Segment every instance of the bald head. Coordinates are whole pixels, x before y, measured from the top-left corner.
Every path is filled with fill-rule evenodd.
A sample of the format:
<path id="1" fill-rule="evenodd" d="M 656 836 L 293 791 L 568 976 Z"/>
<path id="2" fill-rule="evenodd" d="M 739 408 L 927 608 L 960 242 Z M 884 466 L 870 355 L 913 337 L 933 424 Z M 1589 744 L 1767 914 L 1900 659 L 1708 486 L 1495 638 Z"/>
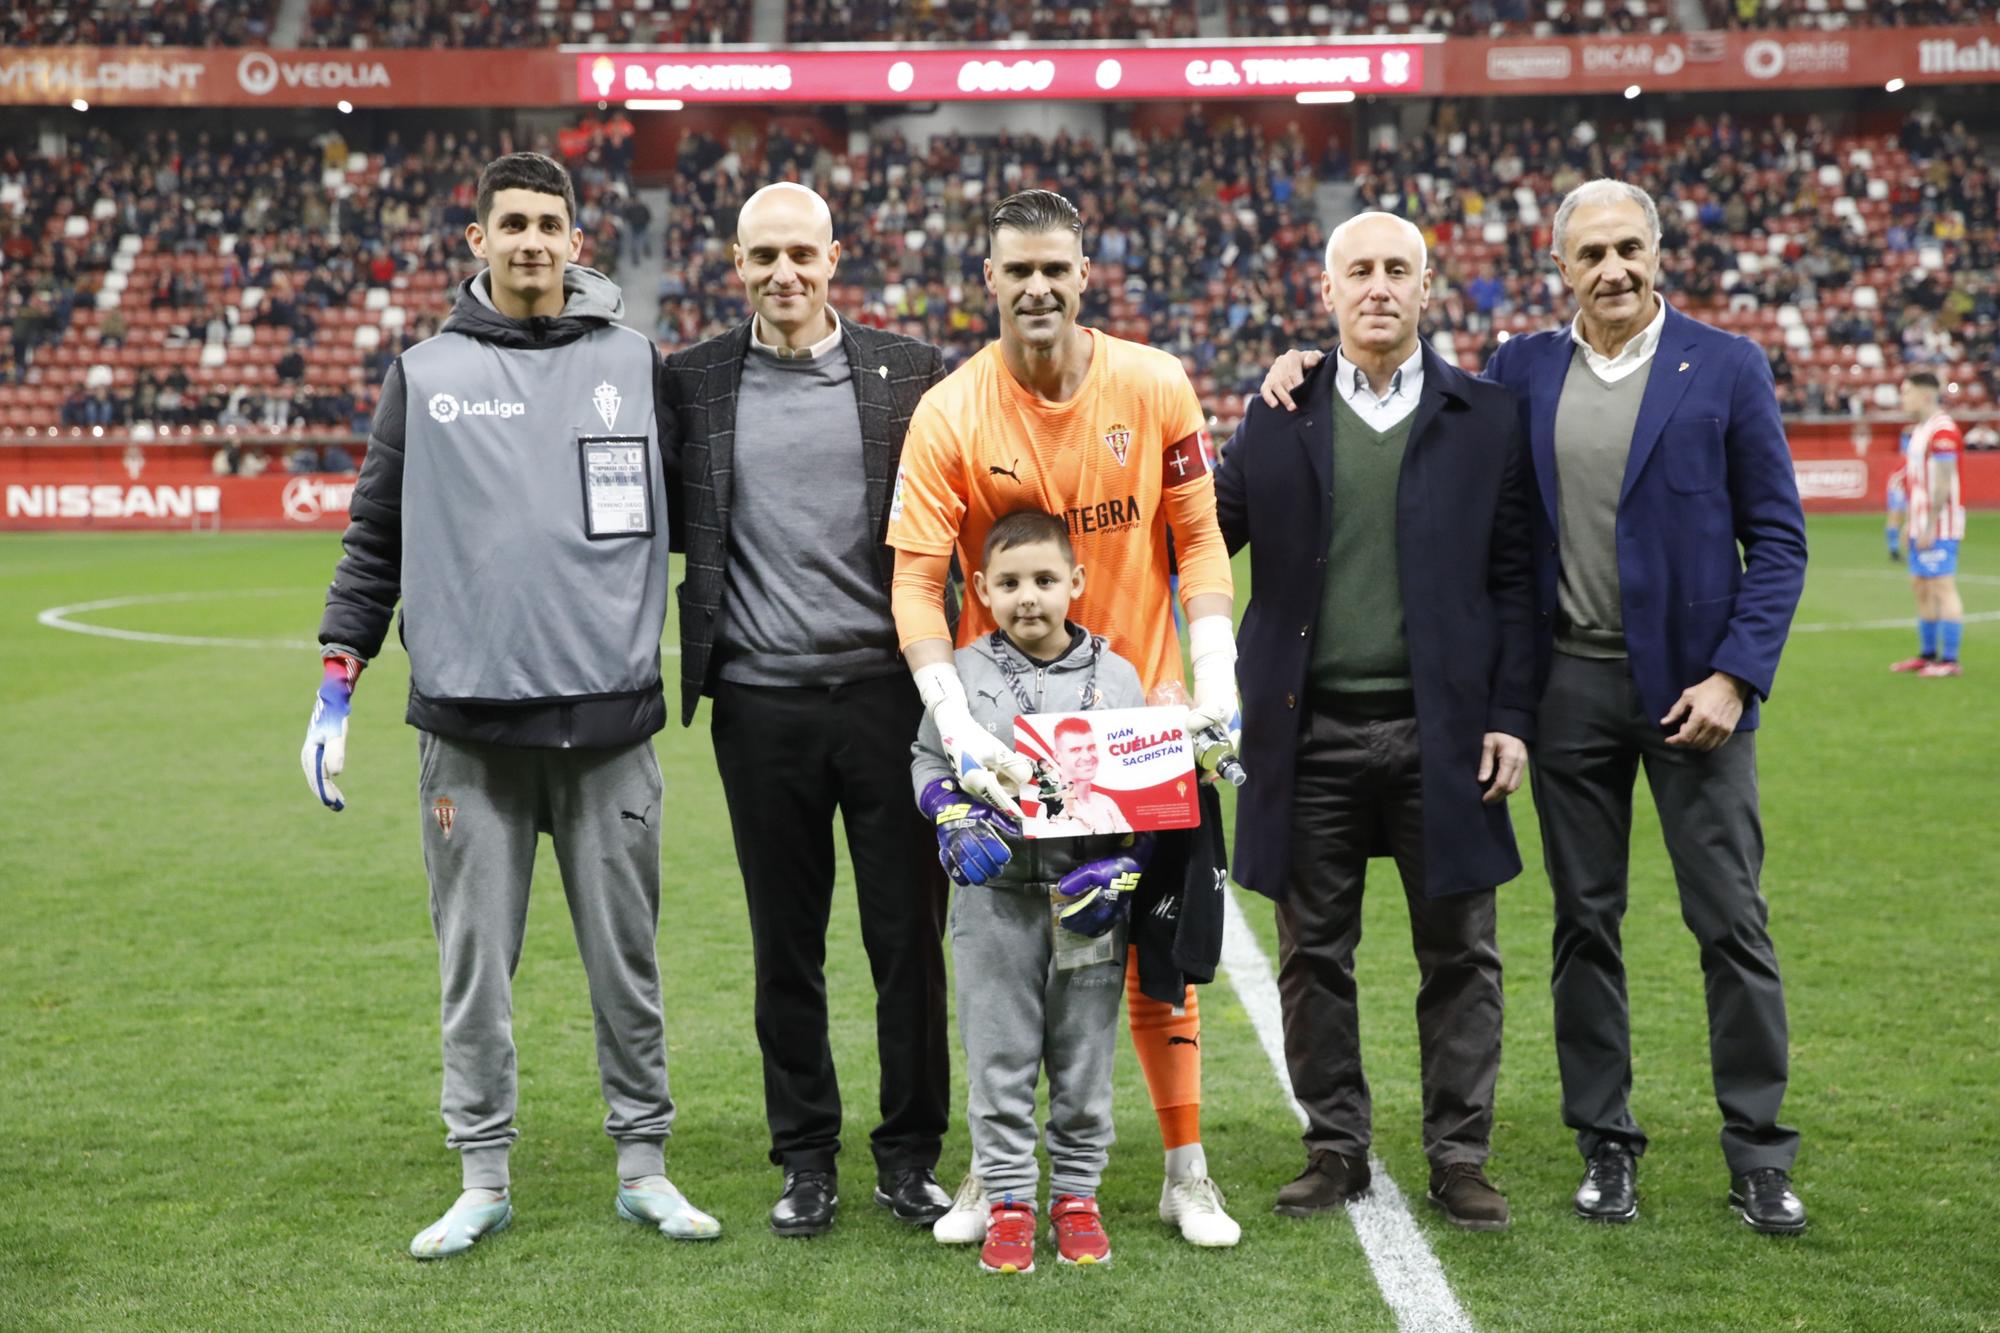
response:
<path id="1" fill-rule="evenodd" d="M 1420 231 L 1407 220 L 1378 210 L 1359 214 L 1337 227 L 1328 240 L 1321 298 L 1338 327 L 1341 346 L 1348 359 L 1374 376 L 1379 370 L 1385 375 L 1416 351 L 1419 320 L 1428 299 L 1430 284 L 1425 241 Z"/>
<path id="2" fill-rule="evenodd" d="M 1350 218 L 1335 228 L 1328 240 L 1325 255 L 1325 267 L 1328 272 L 1337 272 L 1337 258 L 1351 258 L 1358 249 L 1377 255 L 1403 247 L 1413 247 L 1413 267 L 1420 272 L 1427 267 L 1427 247 L 1421 230 L 1405 218 L 1382 211 L 1365 211 Z"/>
<path id="3" fill-rule="evenodd" d="M 829 283 L 837 266 L 841 247 L 833 240 L 830 210 L 824 198 L 805 186 L 787 181 L 765 186 L 746 200 L 738 215 L 735 266 L 758 317 L 760 336 L 770 343 L 796 349 L 810 346 L 830 333 L 834 322 L 825 310 Z"/>
<path id="4" fill-rule="evenodd" d="M 775 182 L 755 191 L 740 209 L 737 226 L 738 242 L 746 248 L 754 243 L 755 233 L 775 228 L 784 230 L 788 236 L 798 230 L 811 230 L 821 245 L 830 245 L 833 239 L 830 208 L 822 197 L 806 186 L 792 182 Z"/>

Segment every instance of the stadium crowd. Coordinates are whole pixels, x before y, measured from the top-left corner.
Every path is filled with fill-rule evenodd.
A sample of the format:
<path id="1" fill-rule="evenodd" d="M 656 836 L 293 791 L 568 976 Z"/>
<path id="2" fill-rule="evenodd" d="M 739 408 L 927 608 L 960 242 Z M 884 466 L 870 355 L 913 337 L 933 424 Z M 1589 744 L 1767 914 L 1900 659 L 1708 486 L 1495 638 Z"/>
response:
<path id="1" fill-rule="evenodd" d="M 0 12 L 0 46 L 162 46 L 191 47 L 260 45 L 268 43 L 277 0 L 79 0 L 75 3 L 10 5 Z"/>
<path id="2" fill-rule="evenodd" d="M 881 40 L 956 42 L 1124 40 L 1196 37 L 1198 26 L 1194 5 L 1163 0 L 1113 0 L 1087 5 L 1040 0 L 916 0 L 791 0 L 787 12 L 787 39 L 796 43 L 818 43 Z"/>
<path id="3" fill-rule="evenodd" d="M 1900 367 L 1926 364 L 1957 375 L 1974 405 L 2000 401 L 1999 175 L 1967 127 L 1913 115 L 1893 140 L 1836 138 L 1817 117 L 1747 126 L 1726 113 L 1663 132 L 1657 124 L 1556 126 L 1529 119 L 1460 126 L 1449 103 L 1432 130 L 1356 163 L 1361 202 L 1417 220 L 1431 236 L 1440 280 L 1428 327 L 1454 336 L 1461 362 L 1483 364 L 1503 334 L 1543 327 L 1570 303 L 1546 256 L 1555 204 L 1576 183 L 1607 174 L 1642 185 L 1661 202 L 1665 291 L 1692 314 L 1757 336 L 1770 351 L 1785 410 L 1813 414 L 1890 408 Z"/>
<path id="4" fill-rule="evenodd" d="M 472 183 L 487 159 L 517 146 L 511 136 L 429 129 L 406 140 L 394 129 L 363 154 L 332 129 L 310 141 L 278 139 L 262 128 L 222 136 L 165 129 L 123 141 L 95 127 L 49 155 L 20 143 L 0 144 L 0 400 L 16 386 L 32 387 L 50 425 L 234 426 L 282 432 L 298 425 L 342 433 L 364 427 L 382 376 L 401 349 L 431 334 L 448 306 L 447 286 L 477 269 L 461 238 L 473 214 Z M 592 263 L 613 275 L 634 237 L 630 142 L 608 139 L 599 128 L 563 143 L 580 194 L 579 217 Z"/>
<path id="5" fill-rule="evenodd" d="M 833 300 L 844 317 L 935 341 L 954 365 L 993 336 L 981 274 L 986 203 L 1031 184 L 1064 190 L 1084 209 L 1094 267 L 1084 321 L 1177 352 L 1224 431 L 1276 352 L 1324 333 L 1317 288 L 1324 238 L 1314 200 L 1321 181 L 1355 180 L 1360 204 L 1403 214 L 1425 226 L 1438 275 L 1426 329 L 1462 366 L 1482 366 L 1504 335 L 1548 325 L 1570 307 L 1546 254 L 1555 201 L 1576 182 L 1605 173 L 1643 183 L 1661 200 L 1666 234 L 1663 289 L 1689 312 L 1750 334 L 1768 349 L 1785 410 L 1808 415 L 1882 409 L 1903 366 L 1933 366 L 1972 408 L 2000 401 L 2000 177 L 1967 127 L 1913 116 L 1895 138 L 1836 136 L 1818 120 L 1742 123 L 1725 114 L 1680 126 L 1467 122 L 1447 103 L 1430 131 L 1347 163 L 1337 153 L 1316 160 L 1296 131 L 1268 137 L 1228 116 L 1192 116 L 1175 136 L 935 138 L 922 147 L 890 132 L 855 156 L 774 129 L 762 143 L 731 146 L 697 135 L 683 143 L 664 218 L 654 218 L 630 186 L 632 142 L 619 117 L 574 127 L 556 147 L 578 179 L 587 261 L 611 274 L 642 246 L 664 245 L 655 332 L 666 349 L 698 342 L 742 318 L 729 250 L 737 204 L 765 180 L 800 178 L 830 199 L 844 244 Z M 221 136 L 161 128 L 126 142 L 95 128 L 51 154 L 28 142 L 0 143 L 0 427 L 209 425 L 347 433 L 363 424 L 390 359 L 437 327 L 453 284 L 475 267 L 460 240 L 478 167 L 513 139 L 414 127 L 357 150 L 332 129 L 312 140 L 280 140 L 262 128 Z"/>
<path id="6" fill-rule="evenodd" d="M 698 45 L 749 42 L 751 6 L 722 0 L 645 4 L 632 0 L 486 0 L 471 6 L 439 0 L 395 0 L 385 5 L 346 0 L 310 0 L 302 45 L 321 48 L 508 47 L 573 43 Z M 786 40 L 797 44 L 872 41 L 992 42 L 1192 38 L 1200 35 L 1196 5 L 1159 0 L 1111 0 L 1089 5 L 1046 0 L 790 0 L 786 8 Z M 1573 35 L 1662 32 L 1685 26 L 1675 0 L 1475 0 L 1455 5 L 1413 0 L 1310 0 L 1306 4 L 1229 0 L 1228 35 L 1244 38 L 1341 36 L 1358 33 L 1427 31 L 1465 36 Z M 67 6 L 19 5 L 0 15 L 0 37 L 8 45 L 206 46 L 263 45 L 271 39 L 275 0 L 80 0 Z M 1700 0 L 1706 28 L 1736 30 L 1799 29 L 1992 23 L 2000 0 Z"/>
<path id="7" fill-rule="evenodd" d="M 1088 220 L 1092 275 L 1083 320 L 1188 357 L 1205 398 L 1234 398 L 1261 378 L 1261 367 L 1312 321 L 1324 236 L 1314 214 L 1315 168 L 1296 129 L 1272 139 L 1232 118 L 1213 125 L 1196 114 L 1174 136 L 1118 134 L 1107 145 L 1080 138 L 938 136 L 920 150 L 896 134 L 876 141 L 866 158 L 853 158 L 773 132 L 757 161 L 712 141 L 688 142 L 671 185 L 658 335 L 667 346 L 691 344 L 741 319 L 743 306 L 727 252 L 736 205 L 763 181 L 794 177 L 828 198 L 843 241 L 836 307 L 847 318 L 910 333 L 940 345 L 953 365 L 992 338 L 981 272 L 985 249 L 984 208 L 1014 190 L 1043 185 L 1069 194 Z"/>
<path id="8" fill-rule="evenodd" d="M 1274 4 L 1253 0 L 1231 0 L 1230 31 L 1238 37 L 1318 37 L 1380 32 L 1424 31 L 1460 36 L 1584 36 L 1609 33 L 1658 33 L 1685 28 L 1682 8 L 1672 0 L 1473 0 L 1460 4 L 1426 3 L 1422 0 L 1309 0 L 1305 3 Z M 1710 30 L 1832 30 L 1852 27 L 1966 25 L 1994 22 L 1996 0 L 1701 0 L 1702 28 Z"/>
<path id="9" fill-rule="evenodd" d="M 486 0 L 468 6 L 441 0 L 395 0 L 388 4 L 361 3 L 356 0 L 310 0 L 304 45 L 327 48 L 498 47 L 551 46 L 568 43 L 699 45 L 748 41 L 750 6 L 725 0 L 685 0 L 675 4 L 641 5 L 625 0 L 610 4 L 576 0 Z"/>

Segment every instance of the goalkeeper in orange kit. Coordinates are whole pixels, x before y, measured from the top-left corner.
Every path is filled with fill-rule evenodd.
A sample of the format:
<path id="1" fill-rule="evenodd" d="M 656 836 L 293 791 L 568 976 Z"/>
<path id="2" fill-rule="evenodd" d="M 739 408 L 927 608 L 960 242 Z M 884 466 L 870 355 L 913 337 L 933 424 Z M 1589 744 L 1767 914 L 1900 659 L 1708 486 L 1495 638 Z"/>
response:
<path id="1" fill-rule="evenodd" d="M 928 392 L 911 421 L 891 506 L 888 540 L 897 553 L 893 605 L 900 644 L 965 795 L 1006 814 L 1016 812 L 1012 794 L 1028 779 L 1027 763 L 974 722 L 954 661 L 942 597 L 954 552 L 964 568 L 977 568 L 988 530 L 999 517 L 1027 506 L 1060 516 L 1089 579 L 1071 614 L 1135 667 L 1147 692 L 1181 684 L 1181 652 L 1172 617 L 1168 536 L 1173 534 L 1193 664 L 1190 732 L 1233 726 L 1237 714 L 1232 579 L 1216 515 L 1199 402 L 1177 358 L 1075 323 L 1089 273 L 1077 210 L 1059 194 L 1032 189 L 1000 201 L 991 215 L 986 281 L 998 311 L 1002 337 Z M 1160 1215 L 1197 1246 L 1233 1246 L 1241 1234 L 1209 1177 L 1200 1136 L 1199 1010 L 1189 979 L 1209 980 L 1219 948 L 1223 868 L 1218 801 L 1205 789 L 1203 828 L 1161 837 L 1133 916 L 1134 966 L 1127 968 L 1128 1009 L 1134 1043 L 1160 1122 L 1167 1163 Z M 989 609 L 970 602 L 959 619 L 957 643 L 969 645 L 996 628 Z"/>

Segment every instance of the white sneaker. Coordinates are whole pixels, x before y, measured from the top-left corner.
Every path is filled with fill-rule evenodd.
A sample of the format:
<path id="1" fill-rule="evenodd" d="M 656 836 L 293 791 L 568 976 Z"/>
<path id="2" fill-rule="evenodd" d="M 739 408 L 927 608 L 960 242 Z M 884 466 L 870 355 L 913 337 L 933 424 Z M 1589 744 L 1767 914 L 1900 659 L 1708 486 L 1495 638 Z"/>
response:
<path id="1" fill-rule="evenodd" d="M 474 1188 L 465 1190 L 444 1215 L 413 1238 L 409 1246 L 410 1255 L 421 1260 L 436 1259 L 463 1253 L 483 1237 L 503 1231 L 511 1222 L 514 1213 L 505 1192 Z"/>
<path id="2" fill-rule="evenodd" d="M 689 1240 L 710 1240 L 720 1236 L 721 1228 L 716 1219 L 698 1209 L 663 1175 L 654 1175 L 627 1184 L 621 1181 L 614 1207 L 618 1216 L 625 1220 L 657 1228 L 662 1235 L 670 1239 Z"/>
<path id="3" fill-rule="evenodd" d="M 1164 1180 L 1158 1214 L 1163 1222 L 1177 1226 L 1186 1242 L 1199 1247 L 1233 1247 L 1238 1243 L 1241 1233 L 1240 1225 L 1226 1214 L 1221 1190 L 1205 1175 L 1183 1178 L 1169 1177 Z"/>
<path id="4" fill-rule="evenodd" d="M 959 1187 L 949 1211 L 933 1223 L 933 1236 L 941 1244 L 972 1244 L 981 1242 L 986 1238 L 990 1207 L 983 1183 L 977 1176 L 968 1174 Z"/>

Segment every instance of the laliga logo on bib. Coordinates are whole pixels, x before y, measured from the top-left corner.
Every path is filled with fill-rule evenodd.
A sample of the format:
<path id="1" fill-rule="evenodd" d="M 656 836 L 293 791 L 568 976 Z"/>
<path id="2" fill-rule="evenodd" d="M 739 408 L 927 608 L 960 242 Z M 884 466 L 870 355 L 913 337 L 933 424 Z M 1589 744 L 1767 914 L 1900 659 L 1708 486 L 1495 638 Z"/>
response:
<path id="1" fill-rule="evenodd" d="M 508 419 L 526 414 L 526 403 L 496 400 L 466 401 L 442 391 L 429 398 L 427 406 L 430 416 L 440 424 L 451 424 L 462 415 L 494 417 Z"/>

